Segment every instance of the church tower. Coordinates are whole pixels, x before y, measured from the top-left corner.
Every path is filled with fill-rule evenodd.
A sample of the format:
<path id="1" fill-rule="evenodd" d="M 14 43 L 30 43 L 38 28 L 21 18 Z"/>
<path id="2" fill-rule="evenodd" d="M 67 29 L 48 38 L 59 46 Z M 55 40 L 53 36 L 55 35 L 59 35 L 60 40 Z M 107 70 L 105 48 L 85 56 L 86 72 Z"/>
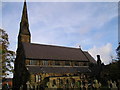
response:
<path id="1" fill-rule="evenodd" d="M 20 28 L 18 38 L 18 48 L 19 48 L 22 42 L 30 43 L 31 41 L 31 35 L 29 29 L 28 17 L 27 13 L 27 9 L 26 0 L 24 3 L 23 9 L 22 16 L 20 24 Z"/>
<path id="2" fill-rule="evenodd" d="M 23 48 L 22 44 L 23 42 L 28 43 L 32 42 L 31 41 L 31 35 L 29 29 L 28 17 L 27 12 L 27 8 L 26 1 L 24 1 L 24 4 L 22 14 L 20 25 L 20 28 L 18 38 L 18 45 L 16 57 L 14 64 L 14 70 L 13 85 L 13 90 L 20 90 L 20 86 L 23 85 L 23 87 L 27 87 L 25 85 L 27 84 L 23 83 L 23 81 L 24 83 L 26 79 L 21 78 L 26 75 L 27 71 L 24 65 L 25 63 L 24 57 L 22 56 L 24 56 L 23 53 Z M 24 89 L 22 90 L 26 90 L 28 89 Z M 26 76 L 25 78 L 27 78 Z"/>

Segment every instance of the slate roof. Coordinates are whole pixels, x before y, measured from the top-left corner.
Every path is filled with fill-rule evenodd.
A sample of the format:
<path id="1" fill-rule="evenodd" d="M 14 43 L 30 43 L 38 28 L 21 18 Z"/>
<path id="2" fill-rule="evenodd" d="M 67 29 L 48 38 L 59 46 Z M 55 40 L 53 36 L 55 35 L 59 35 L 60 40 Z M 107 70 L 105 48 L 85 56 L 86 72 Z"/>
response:
<path id="1" fill-rule="evenodd" d="M 91 63 L 97 63 L 95 59 L 86 51 L 84 51 L 85 54 Z"/>
<path id="2" fill-rule="evenodd" d="M 90 72 L 89 68 L 84 66 L 85 67 L 47 67 L 33 66 L 26 66 L 29 72 L 32 73 L 36 74 L 39 73 L 79 73 L 77 72 L 82 73 L 89 73 Z"/>
<path id="3" fill-rule="evenodd" d="M 23 43 L 23 47 L 25 56 L 26 59 L 39 60 L 68 60 L 75 61 L 73 60 L 78 61 L 89 61 L 85 54 L 84 53 L 80 48 L 75 48 L 63 47 L 59 46 L 47 45 L 39 44 L 27 43 Z"/>

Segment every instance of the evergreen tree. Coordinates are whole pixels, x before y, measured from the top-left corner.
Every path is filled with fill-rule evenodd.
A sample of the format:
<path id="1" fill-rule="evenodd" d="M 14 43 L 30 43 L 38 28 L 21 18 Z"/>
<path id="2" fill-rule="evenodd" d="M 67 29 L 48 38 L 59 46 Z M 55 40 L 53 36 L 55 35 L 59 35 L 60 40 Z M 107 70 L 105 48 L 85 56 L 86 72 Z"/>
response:
<path id="1" fill-rule="evenodd" d="M 118 47 L 116 50 L 118 58 L 119 61 L 120 59 L 120 41 Z"/>
<path id="2" fill-rule="evenodd" d="M 8 34 L 2 29 L 0 29 L 0 61 L 1 65 L 0 65 L 2 69 L 1 71 L 2 73 L 2 77 L 6 77 L 8 74 L 9 76 L 8 72 L 13 72 L 13 67 L 12 63 L 14 62 L 15 54 L 13 51 L 9 50 L 8 49 L 9 43 L 8 38 Z"/>

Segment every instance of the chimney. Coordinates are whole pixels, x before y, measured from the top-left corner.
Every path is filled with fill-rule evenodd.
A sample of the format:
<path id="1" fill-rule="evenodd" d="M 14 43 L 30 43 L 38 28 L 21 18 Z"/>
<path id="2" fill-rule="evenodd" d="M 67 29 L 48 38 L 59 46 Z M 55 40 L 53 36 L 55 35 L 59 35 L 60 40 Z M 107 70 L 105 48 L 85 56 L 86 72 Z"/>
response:
<path id="1" fill-rule="evenodd" d="M 97 55 L 97 60 L 100 60 L 100 55 Z"/>
<path id="2" fill-rule="evenodd" d="M 97 55 L 97 63 L 100 67 L 101 63 L 100 55 Z"/>

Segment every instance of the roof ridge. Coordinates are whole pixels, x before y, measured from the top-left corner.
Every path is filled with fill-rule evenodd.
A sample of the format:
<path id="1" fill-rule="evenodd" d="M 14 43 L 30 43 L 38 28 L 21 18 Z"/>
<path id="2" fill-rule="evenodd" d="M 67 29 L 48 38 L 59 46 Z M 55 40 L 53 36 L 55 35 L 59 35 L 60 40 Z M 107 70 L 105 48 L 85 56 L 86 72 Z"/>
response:
<path id="1" fill-rule="evenodd" d="M 88 54 L 88 51 L 84 51 L 82 52 L 87 52 Z"/>
<path id="2" fill-rule="evenodd" d="M 65 48 L 72 49 L 79 49 L 82 50 L 80 48 L 70 47 L 65 46 L 61 46 L 55 45 L 45 44 L 33 43 L 29 43 L 27 44 L 38 45 L 46 46 L 55 47 Z M 25 43 L 25 42 L 24 41 L 24 43 Z"/>

